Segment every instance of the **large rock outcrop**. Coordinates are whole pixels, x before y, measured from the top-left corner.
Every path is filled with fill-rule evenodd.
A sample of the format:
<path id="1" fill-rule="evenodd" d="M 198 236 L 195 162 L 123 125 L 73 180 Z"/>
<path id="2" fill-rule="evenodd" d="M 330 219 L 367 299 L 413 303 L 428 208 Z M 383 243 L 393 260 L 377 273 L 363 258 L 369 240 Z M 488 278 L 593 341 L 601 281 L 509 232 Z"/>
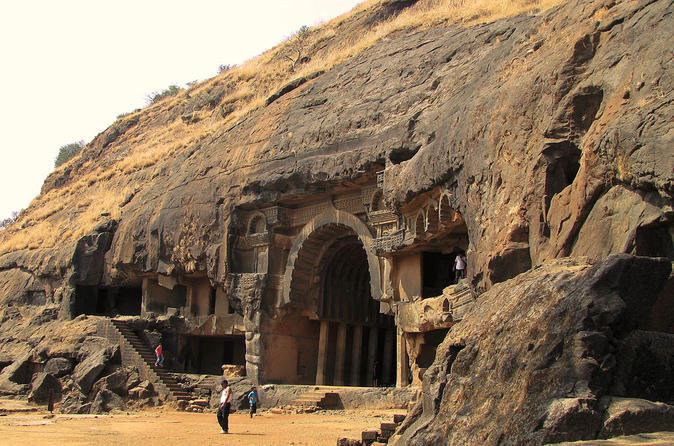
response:
<path id="1" fill-rule="evenodd" d="M 434 363 L 424 375 L 423 398 L 414 417 L 409 417 L 395 444 L 403 445 L 529 445 L 586 439 L 621 434 L 621 426 L 629 426 L 623 433 L 636 433 L 641 422 L 642 431 L 674 429 L 673 407 L 664 405 L 659 408 L 646 401 L 627 403 L 625 398 L 654 398 L 652 391 L 634 385 L 635 377 L 624 371 L 633 369 L 636 361 L 621 351 L 647 336 L 640 330 L 671 271 L 669 260 L 624 256 L 615 256 L 593 266 L 578 260 L 564 259 L 553 261 L 492 288 L 481 296 L 463 320 L 453 327 L 439 348 Z M 652 350 L 644 353 L 659 361 L 672 359 L 668 351 L 658 355 Z M 661 392 L 657 399 L 673 403 L 670 393 Z M 668 337 L 671 344 L 674 335 L 653 333 L 655 337 Z M 667 373 L 650 365 L 653 373 Z"/>

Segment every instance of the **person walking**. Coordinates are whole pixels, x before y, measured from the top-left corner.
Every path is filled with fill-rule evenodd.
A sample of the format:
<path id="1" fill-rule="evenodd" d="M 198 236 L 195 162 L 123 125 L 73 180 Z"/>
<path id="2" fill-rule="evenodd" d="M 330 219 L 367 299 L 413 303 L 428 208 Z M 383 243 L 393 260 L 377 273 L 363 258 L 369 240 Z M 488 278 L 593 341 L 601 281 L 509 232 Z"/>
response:
<path id="1" fill-rule="evenodd" d="M 217 418 L 218 422 L 221 427 L 221 434 L 228 434 L 228 419 L 231 407 L 231 403 L 232 391 L 226 379 L 223 379 L 221 382 L 223 389 L 221 393 L 220 401 L 217 413 Z"/>
<path id="2" fill-rule="evenodd" d="M 257 391 L 255 386 L 253 386 L 248 394 L 248 400 L 250 408 L 250 418 L 254 417 L 253 416 L 256 412 L 257 407 L 258 397 Z"/>
<path id="3" fill-rule="evenodd" d="M 156 357 L 155 366 L 163 366 L 164 360 L 162 345 L 160 342 L 155 349 L 155 353 Z"/>

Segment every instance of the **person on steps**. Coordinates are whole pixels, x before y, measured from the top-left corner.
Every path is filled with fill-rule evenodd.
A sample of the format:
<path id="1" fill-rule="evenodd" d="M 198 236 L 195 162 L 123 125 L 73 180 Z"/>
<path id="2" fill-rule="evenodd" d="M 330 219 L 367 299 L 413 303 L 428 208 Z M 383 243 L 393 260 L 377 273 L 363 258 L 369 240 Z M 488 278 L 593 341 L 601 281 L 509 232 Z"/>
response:
<path id="1" fill-rule="evenodd" d="M 159 343 L 155 349 L 155 353 L 156 357 L 155 366 L 163 366 L 164 360 L 163 351 L 161 343 Z"/>
<path id="2" fill-rule="evenodd" d="M 231 403 L 232 391 L 226 379 L 223 379 L 221 382 L 223 388 L 220 399 L 220 402 L 217 413 L 217 418 L 218 422 L 221 427 L 221 434 L 228 434 L 228 419 L 231 407 Z"/>

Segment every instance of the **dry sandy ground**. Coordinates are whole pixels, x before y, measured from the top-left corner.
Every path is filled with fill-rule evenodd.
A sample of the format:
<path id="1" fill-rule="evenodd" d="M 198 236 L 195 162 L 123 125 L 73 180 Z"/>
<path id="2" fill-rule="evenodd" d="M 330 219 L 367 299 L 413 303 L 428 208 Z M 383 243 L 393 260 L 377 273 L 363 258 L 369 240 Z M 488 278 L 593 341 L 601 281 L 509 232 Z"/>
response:
<path id="1" fill-rule="evenodd" d="M 203 414 L 180 412 L 165 408 L 109 415 L 51 415 L 42 409 L 36 412 L 17 412 L 17 410 L 35 409 L 22 401 L 0 399 L 0 446 L 44 446 L 59 445 L 78 446 L 82 445 L 107 446 L 127 445 L 140 446 L 232 445 L 242 446 L 283 445 L 335 445 L 339 437 L 360 438 L 362 430 L 377 428 L 382 421 L 392 421 L 393 414 L 401 410 L 360 410 L 326 411 L 309 414 L 274 414 L 265 412 L 251 420 L 246 413 L 235 413 L 230 416 L 230 435 L 219 434 L 220 429 L 214 413 Z M 590 445 L 623 446 L 655 446 L 674 445 L 674 432 L 660 432 L 622 437 L 609 440 L 557 444 L 572 446 Z"/>
<path id="2" fill-rule="evenodd" d="M 361 410 L 325 411 L 309 414 L 274 414 L 266 412 L 251 419 L 244 413 L 230 414 L 230 434 L 219 434 L 220 429 L 214 413 L 195 413 L 177 412 L 167 408 L 144 411 L 95 416 L 91 415 L 65 415 L 55 414 L 51 419 L 46 411 L 30 413 L 7 413 L 0 417 L 0 445 L 33 445 L 37 446 L 60 445 L 89 445 L 184 446 L 193 444 L 204 445 L 335 445 L 339 437 L 360 438 L 362 430 L 377 428 L 382 421 L 392 421 L 393 414 L 401 410 Z"/>

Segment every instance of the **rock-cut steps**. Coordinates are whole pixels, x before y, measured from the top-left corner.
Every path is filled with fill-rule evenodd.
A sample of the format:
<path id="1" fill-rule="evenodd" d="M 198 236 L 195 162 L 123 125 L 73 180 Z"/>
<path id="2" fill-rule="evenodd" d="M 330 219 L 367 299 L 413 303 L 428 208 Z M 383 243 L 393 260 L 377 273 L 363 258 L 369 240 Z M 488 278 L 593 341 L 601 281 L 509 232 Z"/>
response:
<path id="1" fill-rule="evenodd" d="M 319 407 L 322 409 L 337 409 L 339 406 L 339 394 L 335 392 L 328 392 L 314 391 L 305 393 L 293 400 L 292 405 L 297 406 L 312 406 Z"/>
<path id="2" fill-rule="evenodd" d="M 167 399 L 179 402 L 192 400 L 192 396 L 184 390 L 171 373 L 161 367 L 155 366 L 155 356 L 153 351 L 125 321 L 112 319 L 111 324 L 119 335 L 121 340 L 126 341 L 126 352 L 123 352 L 123 361 L 125 356 L 132 359 L 133 364 L 143 369 L 142 372 L 153 384 L 160 395 Z"/>

